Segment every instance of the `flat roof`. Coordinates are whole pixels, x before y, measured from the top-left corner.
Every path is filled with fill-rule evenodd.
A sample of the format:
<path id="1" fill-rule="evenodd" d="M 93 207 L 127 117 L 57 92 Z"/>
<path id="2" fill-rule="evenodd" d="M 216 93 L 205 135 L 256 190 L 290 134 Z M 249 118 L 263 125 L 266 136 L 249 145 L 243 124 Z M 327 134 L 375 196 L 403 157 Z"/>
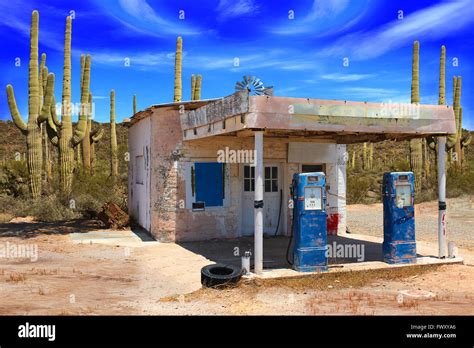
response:
<path id="1" fill-rule="evenodd" d="M 137 113 L 131 118 L 129 126 L 153 114 L 153 110 L 161 108 L 177 110 L 183 105 L 185 110 L 179 117 L 184 140 L 199 139 L 218 135 L 237 136 L 252 136 L 254 130 L 264 130 L 265 136 L 286 137 L 302 137 L 328 140 L 339 143 L 355 143 L 369 141 L 381 141 L 389 139 L 400 140 L 418 138 L 429 136 L 442 136 L 455 133 L 455 120 L 453 107 L 445 105 L 430 105 L 405 103 L 363 102 L 269 96 L 251 96 L 244 90 L 225 97 L 202 100 L 196 100 L 157 104 Z"/>
<path id="2" fill-rule="evenodd" d="M 250 96 L 244 91 L 217 100 L 184 113 L 180 117 L 184 140 L 198 139 L 218 135 L 227 135 L 252 136 L 252 130 L 264 130 L 266 136 L 315 138 L 326 139 L 340 143 L 351 143 L 392 139 L 396 140 L 418 138 L 429 136 L 440 136 L 455 133 L 455 119 L 452 107 L 444 105 L 435 105 L 362 102 L 268 96 Z"/>

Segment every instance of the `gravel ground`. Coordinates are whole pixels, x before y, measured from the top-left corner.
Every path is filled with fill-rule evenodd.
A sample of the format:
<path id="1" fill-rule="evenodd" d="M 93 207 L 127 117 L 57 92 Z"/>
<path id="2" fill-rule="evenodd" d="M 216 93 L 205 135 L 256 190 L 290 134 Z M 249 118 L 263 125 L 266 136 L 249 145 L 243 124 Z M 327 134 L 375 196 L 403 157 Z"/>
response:
<path id="1" fill-rule="evenodd" d="M 453 241 L 460 247 L 474 250 L 474 196 L 470 195 L 457 198 L 447 199 L 447 221 L 448 241 Z M 383 205 L 380 203 L 369 205 L 349 205 L 347 208 L 347 223 L 349 228 L 352 233 L 363 234 L 374 236 L 383 237 Z M 415 206 L 416 239 L 433 242 L 437 241 L 438 219 L 438 203 L 434 201 L 421 203 Z"/>

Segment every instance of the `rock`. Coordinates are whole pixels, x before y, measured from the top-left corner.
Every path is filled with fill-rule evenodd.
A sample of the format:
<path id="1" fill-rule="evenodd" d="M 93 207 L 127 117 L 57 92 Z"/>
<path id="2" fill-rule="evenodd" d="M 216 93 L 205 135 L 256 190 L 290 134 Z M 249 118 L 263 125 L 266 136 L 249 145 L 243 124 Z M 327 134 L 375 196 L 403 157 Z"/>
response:
<path id="1" fill-rule="evenodd" d="M 109 228 L 122 228 L 128 226 L 130 219 L 128 214 L 126 213 L 117 205 L 115 203 L 109 202 L 104 205 L 98 215 L 98 219 L 102 221 Z"/>

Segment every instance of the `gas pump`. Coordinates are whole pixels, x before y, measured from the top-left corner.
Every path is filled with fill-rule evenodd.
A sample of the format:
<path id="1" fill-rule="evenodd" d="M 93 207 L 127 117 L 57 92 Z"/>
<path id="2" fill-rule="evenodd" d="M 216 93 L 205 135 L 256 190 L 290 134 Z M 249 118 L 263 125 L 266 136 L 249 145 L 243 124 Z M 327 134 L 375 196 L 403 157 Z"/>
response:
<path id="1" fill-rule="evenodd" d="M 326 203 L 325 174 L 322 172 L 314 172 L 312 173 L 298 173 L 294 174 L 291 192 L 294 204 L 293 211 L 292 239 L 294 237 L 293 254 L 293 268 L 298 271 L 302 272 L 319 271 L 326 271 L 328 267 L 326 254 L 327 242 L 326 219 Z"/>
<path id="2" fill-rule="evenodd" d="M 383 174 L 383 205 L 384 227 L 383 256 L 384 262 L 391 263 L 416 263 L 416 250 L 415 229 L 414 206 L 414 176 L 412 172 L 392 172 Z"/>

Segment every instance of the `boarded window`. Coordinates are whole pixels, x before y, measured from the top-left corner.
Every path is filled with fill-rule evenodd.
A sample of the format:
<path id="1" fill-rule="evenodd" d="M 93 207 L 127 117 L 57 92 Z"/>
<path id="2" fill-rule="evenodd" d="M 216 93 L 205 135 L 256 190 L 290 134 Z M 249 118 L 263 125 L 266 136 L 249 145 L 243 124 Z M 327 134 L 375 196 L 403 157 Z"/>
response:
<path id="1" fill-rule="evenodd" d="M 211 162 L 199 162 L 194 165 L 195 188 L 196 194 L 196 202 L 204 202 L 206 207 L 223 206 L 224 194 L 224 168 L 223 163 Z"/>
<path id="2" fill-rule="evenodd" d="M 145 171 L 144 156 L 142 155 L 135 157 L 135 170 L 136 178 L 135 183 L 138 184 L 142 184 L 144 183 L 143 180 L 145 173 Z"/>

